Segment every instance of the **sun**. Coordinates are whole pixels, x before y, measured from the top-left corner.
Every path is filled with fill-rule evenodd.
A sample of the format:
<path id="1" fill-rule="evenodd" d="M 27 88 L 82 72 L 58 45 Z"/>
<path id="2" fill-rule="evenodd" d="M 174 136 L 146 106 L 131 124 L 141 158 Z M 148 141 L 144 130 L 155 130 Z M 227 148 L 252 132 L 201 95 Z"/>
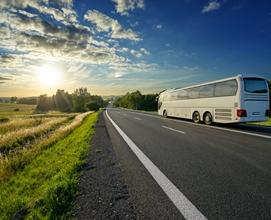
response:
<path id="1" fill-rule="evenodd" d="M 40 83 L 46 86 L 48 86 L 52 87 L 58 85 L 60 81 L 61 72 L 60 71 L 57 67 L 53 66 L 41 66 L 43 67 L 38 68 L 37 72 Z"/>

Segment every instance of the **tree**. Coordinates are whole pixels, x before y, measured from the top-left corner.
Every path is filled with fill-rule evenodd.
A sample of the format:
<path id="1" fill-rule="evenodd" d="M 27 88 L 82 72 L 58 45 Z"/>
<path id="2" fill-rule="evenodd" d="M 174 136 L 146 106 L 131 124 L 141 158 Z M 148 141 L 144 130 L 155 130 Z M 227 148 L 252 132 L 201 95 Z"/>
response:
<path id="1" fill-rule="evenodd" d="M 13 96 L 15 97 L 11 97 L 10 100 L 11 103 L 16 103 L 17 99 L 17 97 Z"/>
<path id="2" fill-rule="evenodd" d="M 39 111 L 45 112 L 50 110 L 54 110 L 55 109 L 55 105 L 53 100 L 52 97 L 48 97 L 45 93 L 44 95 L 40 95 L 38 99 L 38 101 L 36 109 Z"/>
<path id="3" fill-rule="evenodd" d="M 140 91 L 134 91 L 136 92 L 129 93 L 129 92 L 125 95 L 121 97 L 116 98 L 113 103 L 113 106 L 118 107 L 130 108 L 131 109 L 139 110 L 156 111 L 157 109 L 157 102 L 156 100 L 157 94 L 152 94 L 142 95 Z"/>
<path id="4" fill-rule="evenodd" d="M 87 102 L 90 98 L 90 94 L 87 90 L 87 88 L 79 88 L 75 90 L 72 96 L 73 111 L 78 112 L 83 112 L 87 110 L 86 105 Z"/>
<path id="5" fill-rule="evenodd" d="M 71 100 L 69 93 L 64 91 L 65 90 L 62 90 L 58 89 L 56 93 L 57 94 L 53 96 L 53 99 L 55 103 L 56 109 L 63 112 L 70 112 L 72 111 L 72 107 Z"/>

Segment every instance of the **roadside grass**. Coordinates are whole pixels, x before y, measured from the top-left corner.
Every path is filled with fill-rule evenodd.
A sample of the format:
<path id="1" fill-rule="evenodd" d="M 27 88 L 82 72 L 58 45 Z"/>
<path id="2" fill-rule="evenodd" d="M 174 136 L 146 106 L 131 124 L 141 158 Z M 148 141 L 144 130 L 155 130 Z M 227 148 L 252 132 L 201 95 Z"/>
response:
<path id="1" fill-rule="evenodd" d="M 263 122 L 255 122 L 249 124 L 260 126 L 264 126 L 271 127 L 271 118 L 268 119 L 270 120 Z"/>
<path id="2" fill-rule="evenodd" d="M 91 112 L 89 112 L 78 115 L 70 124 L 63 125 L 46 138 L 43 138 L 36 143 L 31 146 L 30 147 L 21 149 L 13 152 L 13 154 L 6 155 L 2 156 L 2 159 L 0 156 L 0 183 L 4 181 L 6 181 L 19 170 L 22 170 L 25 166 L 31 162 L 33 158 L 34 158 L 44 150 L 50 147 L 60 140 L 64 138 L 68 135 L 77 127 L 81 124 L 84 119 Z"/>
<path id="3" fill-rule="evenodd" d="M 99 113 L 92 113 L 84 119 L 81 125 L 76 128 L 67 136 L 48 148 L 44 150 L 27 165 L 21 170 L 17 172 L 7 181 L 0 184 L 0 211 L 2 219 L 64 219 L 70 206 L 70 203 L 74 195 L 79 178 L 80 171 L 85 161 L 89 147 L 89 142 L 94 132 L 95 124 Z"/>
<path id="4" fill-rule="evenodd" d="M 17 104 L 13 103 L 0 103 L 0 118 L 3 118 L 15 115 L 29 115 L 33 113 L 36 107 L 36 105 Z"/>
<path id="5" fill-rule="evenodd" d="M 32 140 L 40 136 L 45 133 L 49 132 L 56 129 L 59 126 L 64 123 L 69 121 L 69 118 L 59 118 L 51 120 L 50 120 L 45 123 L 41 124 L 37 126 L 29 127 L 10 132 L 0 135 L 0 153 L 6 154 L 11 150 L 22 145 L 27 142 Z"/>

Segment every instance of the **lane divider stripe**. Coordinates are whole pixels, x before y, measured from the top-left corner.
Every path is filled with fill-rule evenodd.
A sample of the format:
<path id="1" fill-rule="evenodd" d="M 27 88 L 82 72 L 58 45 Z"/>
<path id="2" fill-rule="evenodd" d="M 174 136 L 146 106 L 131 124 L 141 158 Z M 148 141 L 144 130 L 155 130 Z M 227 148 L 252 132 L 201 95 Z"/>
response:
<path id="1" fill-rule="evenodd" d="M 171 128 L 166 126 L 162 126 L 162 127 L 167 129 L 173 131 L 183 134 L 185 134 L 185 132 Z"/>

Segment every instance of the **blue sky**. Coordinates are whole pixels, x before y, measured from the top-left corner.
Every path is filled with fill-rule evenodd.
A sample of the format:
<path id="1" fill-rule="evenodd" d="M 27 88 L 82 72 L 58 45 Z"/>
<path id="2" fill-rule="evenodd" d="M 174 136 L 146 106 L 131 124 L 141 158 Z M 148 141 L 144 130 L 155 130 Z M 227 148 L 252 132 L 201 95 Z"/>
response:
<path id="1" fill-rule="evenodd" d="M 180 87 L 235 75 L 241 73 L 245 75 L 258 75 L 271 79 L 271 1 L 227 0 L 212 0 L 208 1 L 184 0 L 170 0 L 166 1 L 152 0 L 52 0 L 31 0 L 27 1 L 17 0 L 1 0 L 0 7 L 0 96 L 31 96 L 45 93 L 52 94 L 58 87 L 72 92 L 75 88 L 83 86 L 88 88 L 91 93 L 102 95 L 118 95 L 138 89 L 144 93 L 158 92 L 166 88 Z"/>

